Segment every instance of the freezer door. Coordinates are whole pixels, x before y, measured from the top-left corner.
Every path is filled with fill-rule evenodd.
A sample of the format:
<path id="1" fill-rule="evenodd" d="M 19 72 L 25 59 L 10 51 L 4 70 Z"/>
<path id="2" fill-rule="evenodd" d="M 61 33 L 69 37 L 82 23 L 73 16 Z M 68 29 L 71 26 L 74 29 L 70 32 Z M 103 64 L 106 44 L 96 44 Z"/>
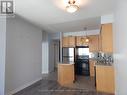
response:
<path id="1" fill-rule="evenodd" d="M 63 58 L 63 63 L 73 63 L 74 61 L 74 57 L 68 57 L 70 58 L 64 57 Z"/>
<path id="2" fill-rule="evenodd" d="M 74 62 L 74 48 L 63 48 L 63 57 L 62 55 L 63 62 Z"/>

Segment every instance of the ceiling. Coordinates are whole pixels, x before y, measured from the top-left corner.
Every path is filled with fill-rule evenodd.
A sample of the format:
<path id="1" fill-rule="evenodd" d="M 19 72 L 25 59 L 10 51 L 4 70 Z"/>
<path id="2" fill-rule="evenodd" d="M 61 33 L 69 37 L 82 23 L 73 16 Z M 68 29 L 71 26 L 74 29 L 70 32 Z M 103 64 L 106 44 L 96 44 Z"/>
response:
<path id="1" fill-rule="evenodd" d="M 77 3 L 80 7 L 80 9 L 76 12 L 72 14 L 68 13 L 65 11 L 65 7 L 67 0 L 15 0 L 16 12 L 16 14 L 20 16 L 34 24 L 49 32 L 69 32 L 78 31 L 82 31 L 84 27 L 86 27 L 90 30 L 91 29 L 98 29 L 100 26 L 100 16 L 103 15 L 109 14 L 113 12 L 113 6 L 114 0 L 77 0 Z"/>

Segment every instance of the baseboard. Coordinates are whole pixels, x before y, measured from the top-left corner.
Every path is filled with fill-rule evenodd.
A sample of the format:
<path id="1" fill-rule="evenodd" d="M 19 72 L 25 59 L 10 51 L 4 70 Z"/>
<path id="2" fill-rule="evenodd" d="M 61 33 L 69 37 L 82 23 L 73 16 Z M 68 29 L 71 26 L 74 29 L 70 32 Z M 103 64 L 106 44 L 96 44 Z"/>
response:
<path id="1" fill-rule="evenodd" d="M 26 88 L 39 81 L 42 79 L 42 78 L 43 77 L 39 78 L 24 85 L 15 89 L 12 91 L 11 91 L 5 95 L 12 95 L 24 89 L 25 88 Z"/>

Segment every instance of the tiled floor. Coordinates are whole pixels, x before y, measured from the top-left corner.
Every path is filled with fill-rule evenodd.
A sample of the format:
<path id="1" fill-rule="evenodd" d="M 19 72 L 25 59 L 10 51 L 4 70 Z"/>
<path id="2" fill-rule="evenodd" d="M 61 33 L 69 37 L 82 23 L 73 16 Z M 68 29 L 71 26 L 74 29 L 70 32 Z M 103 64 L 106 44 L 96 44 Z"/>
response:
<path id="1" fill-rule="evenodd" d="M 55 74 L 51 74 L 47 76 L 43 76 L 43 79 L 35 84 L 34 84 L 31 86 L 13 95 L 110 95 L 112 94 L 107 94 L 96 92 L 94 85 L 94 79 L 92 79 L 88 77 L 84 78 L 86 77 L 79 76 L 77 81 L 76 83 L 72 85 L 68 85 L 65 87 L 60 86 L 57 82 L 56 80 L 56 76 L 58 76 L 54 73 Z"/>

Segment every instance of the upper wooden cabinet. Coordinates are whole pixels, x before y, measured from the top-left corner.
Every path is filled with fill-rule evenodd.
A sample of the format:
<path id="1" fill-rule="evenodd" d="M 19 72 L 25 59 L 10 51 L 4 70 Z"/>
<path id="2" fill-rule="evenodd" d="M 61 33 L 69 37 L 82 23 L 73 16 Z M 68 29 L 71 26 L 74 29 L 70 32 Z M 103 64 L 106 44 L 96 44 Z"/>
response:
<path id="1" fill-rule="evenodd" d="M 75 47 L 75 37 L 74 36 L 70 36 L 68 37 L 63 37 L 62 40 L 62 47 Z"/>
<path id="2" fill-rule="evenodd" d="M 102 25 L 101 34 L 101 50 L 102 52 L 111 53 L 113 52 L 113 39 L 112 28 L 112 24 L 104 24 Z"/>
<path id="3" fill-rule="evenodd" d="M 93 35 L 95 36 L 89 36 L 90 41 L 89 44 L 89 51 L 92 52 L 98 52 L 99 50 L 99 36 L 97 35 Z"/>
<path id="4" fill-rule="evenodd" d="M 68 40 L 69 40 L 69 47 L 75 47 L 76 46 L 75 43 L 76 45 L 75 41 L 75 37 L 74 36 L 70 36 Z"/>
<path id="5" fill-rule="evenodd" d="M 76 39 L 76 46 L 85 46 L 86 44 L 82 42 L 83 41 L 81 40 L 86 38 L 82 36 L 77 36 Z"/>
<path id="6" fill-rule="evenodd" d="M 82 36 L 77 36 L 76 39 L 76 46 L 83 46 L 88 45 L 89 47 L 90 52 L 97 52 L 99 49 L 99 36 L 97 35 L 92 35 L 94 36 L 89 36 L 89 40 L 90 40 L 88 44 L 84 42 L 81 42 L 83 41 L 81 40 L 86 38 Z"/>
<path id="7" fill-rule="evenodd" d="M 62 47 L 68 47 L 68 39 L 70 38 L 66 37 L 63 37 L 62 40 Z"/>

